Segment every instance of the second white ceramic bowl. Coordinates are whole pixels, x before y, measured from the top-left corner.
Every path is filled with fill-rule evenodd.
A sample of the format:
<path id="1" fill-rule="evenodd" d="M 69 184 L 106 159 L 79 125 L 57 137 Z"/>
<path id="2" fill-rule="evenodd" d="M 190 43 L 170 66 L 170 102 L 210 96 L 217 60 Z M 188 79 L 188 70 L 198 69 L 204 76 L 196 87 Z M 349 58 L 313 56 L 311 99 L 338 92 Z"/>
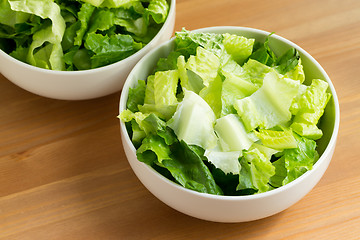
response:
<path id="1" fill-rule="evenodd" d="M 200 219 L 219 222 L 238 222 L 249 221 L 267 217 L 284 210 L 288 208 L 302 198 L 316 185 L 323 175 L 331 160 L 335 148 L 339 127 L 340 116 L 338 99 L 333 84 L 324 70 L 317 61 L 304 50 L 295 44 L 277 35 L 272 35 L 269 42 L 269 46 L 274 50 L 276 54 L 281 54 L 290 48 L 296 48 L 300 53 L 305 73 L 307 79 L 319 78 L 328 82 L 332 97 L 327 106 L 319 127 L 324 131 L 324 135 L 318 142 L 318 150 L 321 156 L 312 169 L 301 176 L 297 179 L 284 186 L 268 192 L 247 196 L 220 196 L 201 193 L 186 189 L 179 185 L 167 179 L 151 168 L 147 165 L 139 161 L 136 156 L 136 151 L 129 137 L 124 122 L 120 123 L 122 142 L 128 160 L 134 172 L 146 188 L 158 198 L 171 207 L 181 212 Z M 119 110 L 120 112 L 126 109 L 126 103 L 128 96 L 129 89 L 135 86 L 140 78 L 145 80 L 154 67 L 157 61 L 161 57 L 166 57 L 174 46 L 174 40 L 172 39 L 152 51 L 139 61 L 129 75 L 125 83 L 121 96 Z M 201 32 L 228 33 L 240 35 L 247 37 L 254 38 L 259 41 L 263 41 L 271 33 L 255 29 L 239 27 L 213 27 L 196 30 Z"/>

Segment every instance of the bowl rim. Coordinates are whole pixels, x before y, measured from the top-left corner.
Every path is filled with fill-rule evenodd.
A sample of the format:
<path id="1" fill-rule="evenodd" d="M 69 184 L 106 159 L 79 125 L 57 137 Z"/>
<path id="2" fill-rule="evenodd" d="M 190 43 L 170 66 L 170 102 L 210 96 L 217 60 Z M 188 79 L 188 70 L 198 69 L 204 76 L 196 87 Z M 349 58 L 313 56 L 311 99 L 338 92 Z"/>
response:
<path id="1" fill-rule="evenodd" d="M 329 155 L 335 146 L 338 134 L 340 122 L 340 110 L 338 98 L 334 87 L 328 75 L 318 61 L 306 51 L 296 44 L 289 40 L 276 34 L 272 34 L 269 38 L 274 38 L 300 51 L 302 55 L 305 55 L 320 71 L 329 85 L 329 87 L 334 103 L 334 116 L 335 114 L 333 129 L 330 139 L 324 151 L 321 155 L 318 160 L 313 166 L 313 168 L 291 182 L 278 188 L 265 192 L 252 195 L 235 196 L 221 195 L 216 195 L 207 193 L 203 193 L 188 189 L 168 179 L 149 166 L 137 160 L 158 177 L 159 177 L 171 186 L 176 188 L 189 194 L 203 198 L 208 198 L 216 200 L 221 200 L 232 201 L 262 199 L 260 198 L 270 197 L 293 187 L 299 183 L 305 178 L 313 173 L 316 169 L 320 168 L 321 163 L 325 161 L 327 156 Z M 147 53 L 133 68 L 126 79 L 121 93 L 119 107 L 119 113 L 126 109 L 126 104 L 130 85 L 137 80 L 132 80 L 136 70 L 152 55 L 161 48 L 174 42 L 175 37 L 173 37 L 169 40 L 164 42 Z M 250 32 L 268 36 L 270 32 L 259 29 L 249 27 L 233 26 L 217 26 L 213 27 L 208 27 L 190 30 L 196 32 L 213 32 L 220 31 L 225 32 L 230 30 Z M 127 132 L 124 122 L 120 120 L 120 129 L 125 137 L 121 139 L 126 142 L 134 153 L 137 152 Z"/>
<path id="2" fill-rule="evenodd" d="M 176 0 L 169 0 L 170 6 L 167 18 L 156 35 L 151 39 L 151 41 L 138 51 L 131 55 L 117 62 L 100 67 L 91 69 L 71 71 L 67 71 L 47 69 L 31 65 L 31 64 L 23 62 L 13 57 L 6 53 L 0 48 L 0 55 L 6 59 L 27 69 L 32 71 L 36 71 L 58 75 L 63 76 L 72 75 L 91 74 L 95 72 L 102 72 L 111 69 L 115 68 L 119 65 L 126 63 L 127 61 L 131 62 L 131 61 L 141 57 L 142 54 L 147 52 L 153 48 L 152 43 L 158 41 L 171 23 L 172 20 L 170 16 L 175 16 Z"/>

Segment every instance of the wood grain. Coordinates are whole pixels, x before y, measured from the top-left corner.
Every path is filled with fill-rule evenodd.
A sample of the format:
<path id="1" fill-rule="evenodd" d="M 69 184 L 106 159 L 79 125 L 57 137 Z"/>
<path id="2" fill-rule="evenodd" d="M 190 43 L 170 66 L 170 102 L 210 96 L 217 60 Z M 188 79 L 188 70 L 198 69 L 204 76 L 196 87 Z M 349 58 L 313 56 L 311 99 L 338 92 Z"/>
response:
<path id="1" fill-rule="evenodd" d="M 44 98 L 27 92 L 16 86 L 0 74 L 0 239 L 161 239 L 327 239 L 360 239 L 360 148 L 358 138 L 360 134 L 360 0 L 309 0 L 297 1 L 273 0 L 269 1 L 237 0 L 177 0 L 176 32 L 184 27 L 189 30 L 203 27 L 227 25 L 253 27 L 276 33 L 296 43 L 315 57 L 328 73 L 337 91 L 341 112 L 341 123 L 337 147 L 332 161 L 326 173 L 317 186 L 299 202 L 279 214 L 257 221 L 233 224 L 222 224 L 198 220 L 175 211 L 158 200 L 143 187 L 131 170 L 122 148 L 117 117 L 120 93 L 97 99 L 84 101 L 63 101 Z"/>

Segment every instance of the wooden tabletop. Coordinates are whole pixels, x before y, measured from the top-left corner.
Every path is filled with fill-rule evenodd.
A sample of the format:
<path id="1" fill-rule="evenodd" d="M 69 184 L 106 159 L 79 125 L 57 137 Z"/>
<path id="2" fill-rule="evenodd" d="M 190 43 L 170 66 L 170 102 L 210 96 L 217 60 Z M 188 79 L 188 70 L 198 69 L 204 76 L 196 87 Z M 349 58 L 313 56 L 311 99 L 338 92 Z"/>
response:
<path id="1" fill-rule="evenodd" d="M 162 203 L 144 188 L 130 168 L 122 148 L 117 116 L 120 93 L 97 99 L 84 101 L 61 101 L 38 96 L 21 89 L 0 75 L 0 239 L 34 239 L 38 240 L 73 239 L 243 239 L 360 239 L 360 77 L 360 0 L 311 0 L 293 1 L 279 0 L 275 1 L 245 0 L 178 0 L 175 31 L 184 27 L 190 30 L 203 27 L 226 25 L 253 27 L 276 33 L 296 43 L 315 57 L 328 73 L 337 91 L 341 112 L 341 123 L 337 146 L 330 166 L 317 186 L 299 202 L 279 214 L 257 221 L 232 224 L 214 223 L 196 219 L 178 212 Z"/>

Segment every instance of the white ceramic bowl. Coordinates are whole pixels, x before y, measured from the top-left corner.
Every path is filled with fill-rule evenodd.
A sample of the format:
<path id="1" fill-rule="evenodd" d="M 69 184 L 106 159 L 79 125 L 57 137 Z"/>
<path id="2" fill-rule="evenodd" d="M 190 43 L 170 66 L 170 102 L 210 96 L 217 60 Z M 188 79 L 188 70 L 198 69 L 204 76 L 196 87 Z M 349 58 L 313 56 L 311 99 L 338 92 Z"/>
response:
<path id="1" fill-rule="evenodd" d="M 325 80 L 329 83 L 329 87 L 332 97 L 327 106 L 320 126 L 325 135 L 318 142 L 318 150 L 321 155 L 320 159 L 314 165 L 313 169 L 307 172 L 297 179 L 284 186 L 271 191 L 254 195 L 244 196 L 220 196 L 201 193 L 186 189 L 175 183 L 167 179 L 145 164 L 137 160 L 135 149 L 129 137 L 124 122 L 120 123 L 122 141 L 125 152 L 129 162 L 133 170 L 145 187 L 159 199 L 171 207 L 181 212 L 200 219 L 218 222 L 236 222 L 249 221 L 263 218 L 277 213 L 286 209 L 298 201 L 308 193 L 318 182 L 323 175 L 331 160 L 335 147 L 338 133 L 340 117 L 339 106 L 337 96 L 334 88 L 327 74 L 317 61 L 301 48 L 288 40 L 276 35 L 272 35 L 269 43 L 271 48 L 279 55 L 291 47 L 296 48 L 300 53 L 306 76 L 308 79 L 319 78 Z M 129 75 L 126 81 L 122 91 L 119 108 L 120 112 L 126 108 L 126 104 L 129 88 L 134 87 L 139 79 L 146 79 L 159 57 L 165 57 L 172 49 L 175 43 L 172 39 L 148 53 L 134 68 Z M 225 33 L 227 32 L 253 38 L 262 41 L 268 36 L 269 32 L 249 28 L 237 27 L 214 27 L 196 30 L 203 32 Z"/>
<path id="2" fill-rule="evenodd" d="M 176 0 L 170 0 L 170 7 L 168 17 L 157 35 L 143 48 L 134 54 L 125 59 L 107 66 L 94 69 L 79 71 L 57 71 L 38 68 L 22 62 L 12 57 L 0 50 L 0 72 L 9 80 L 20 87 L 28 91 L 45 97 L 66 100 L 80 100 L 96 98 L 111 94 L 121 90 L 125 80 L 131 70 L 140 59 L 153 48 L 170 39 L 174 31 L 175 19 L 175 14 Z"/>

